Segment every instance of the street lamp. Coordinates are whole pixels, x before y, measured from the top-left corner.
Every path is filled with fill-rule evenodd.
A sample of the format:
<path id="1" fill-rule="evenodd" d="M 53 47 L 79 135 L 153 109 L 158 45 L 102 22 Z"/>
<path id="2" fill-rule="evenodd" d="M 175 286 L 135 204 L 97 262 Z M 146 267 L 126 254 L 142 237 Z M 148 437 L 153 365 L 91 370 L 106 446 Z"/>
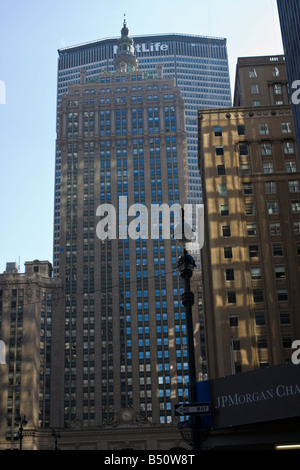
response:
<path id="1" fill-rule="evenodd" d="M 52 430 L 51 436 L 54 437 L 55 442 L 55 446 L 54 450 L 59 450 L 58 447 L 58 438 L 62 437 L 61 436 L 60 432 L 58 431 Z"/>
<path id="2" fill-rule="evenodd" d="M 19 440 L 20 441 L 19 448 L 20 452 L 22 449 L 23 431 L 23 426 L 24 428 L 27 424 L 27 419 L 25 415 L 24 414 L 23 419 L 19 413 L 18 413 L 15 418 L 15 424 L 19 426 L 19 431 L 17 435 L 17 437 Z"/>
<path id="3" fill-rule="evenodd" d="M 191 241 L 193 234 L 191 227 L 184 222 L 184 212 L 182 209 L 182 223 L 177 225 L 174 230 L 174 236 L 183 249 L 183 253 L 179 258 L 177 262 L 177 268 L 181 276 L 184 280 L 184 291 L 182 295 L 182 304 L 184 305 L 186 313 L 188 349 L 189 371 L 189 397 L 190 403 L 197 403 L 197 397 L 196 369 L 195 362 L 194 339 L 193 325 L 192 308 L 194 302 L 194 295 L 190 287 L 190 281 L 196 264 L 193 257 L 186 251 L 186 244 Z M 189 426 L 192 430 L 192 444 L 194 450 L 198 449 L 199 441 L 199 418 L 194 415 L 190 415 Z"/>

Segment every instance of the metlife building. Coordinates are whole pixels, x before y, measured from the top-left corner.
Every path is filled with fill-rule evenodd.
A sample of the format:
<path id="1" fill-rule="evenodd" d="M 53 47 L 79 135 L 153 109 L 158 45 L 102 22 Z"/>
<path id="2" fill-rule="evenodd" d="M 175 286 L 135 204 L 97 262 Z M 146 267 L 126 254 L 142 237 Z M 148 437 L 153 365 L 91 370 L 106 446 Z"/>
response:
<path id="1" fill-rule="evenodd" d="M 231 107 L 231 94 L 226 39 L 180 34 L 162 34 L 159 35 L 132 36 L 139 70 L 153 76 L 157 75 L 157 64 L 163 64 L 163 74 L 165 78 L 174 77 L 180 89 L 185 102 L 187 139 L 188 145 L 188 204 L 198 204 L 202 201 L 201 182 L 198 169 L 198 135 L 197 112 L 199 108 Z M 114 68 L 114 59 L 117 49 L 117 37 L 94 41 L 79 45 L 58 49 L 58 77 L 57 100 L 59 105 L 63 94 L 67 92 L 68 84 L 80 82 L 80 71 L 85 68 L 87 79 L 93 80 L 105 71 L 113 74 Z M 60 149 L 56 150 L 54 238 L 54 273 L 58 275 L 60 208 Z"/>

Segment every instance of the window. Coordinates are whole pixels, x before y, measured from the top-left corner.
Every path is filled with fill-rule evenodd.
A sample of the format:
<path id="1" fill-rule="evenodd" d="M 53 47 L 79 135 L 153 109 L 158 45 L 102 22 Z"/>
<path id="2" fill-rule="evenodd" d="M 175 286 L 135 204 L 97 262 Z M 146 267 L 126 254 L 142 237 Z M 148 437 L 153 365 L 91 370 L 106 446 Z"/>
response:
<path id="1" fill-rule="evenodd" d="M 292 345 L 293 340 L 292 336 L 288 335 L 283 335 L 282 338 L 282 347 L 285 349 L 290 349 Z"/>
<path id="2" fill-rule="evenodd" d="M 276 266 L 275 269 L 275 275 L 276 279 L 285 279 L 286 277 L 286 271 L 284 266 Z"/>
<path id="3" fill-rule="evenodd" d="M 294 143 L 292 142 L 284 142 L 283 145 L 284 150 L 284 154 L 294 154 Z"/>
<path id="4" fill-rule="evenodd" d="M 246 126 L 244 125 L 238 125 L 237 127 L 237 131 L 238 135 L 246 135 Z"/>
<path id="5" fill-rule="evenodd" d="M 264 312 L 255 312 L 255 324 L 257 327 L 261 326 L 265 326 L 266 322 L 265 321 L 265 316 Z"/>
<path id="6" fill-rule="evenodd" d="M 234 281 L 234 269 L 230 268 L 226 268 L 228 269 L 225 269 L 225 277 L 226 281 Z"/>
<path id="7" fill-rule="evenodd" d="M 290 122 L 286 122 L 281 124 L 282 132 L 283 133 L 291 133 L 292 131 L 291 124 Z"/>
<path id="8" fill-rule="evenodd" d="M 300 235 L 300 223 L 299 221 L 295 221 L 297 222 L 294 222 L 294 232 L 296 235 Z"/>
<path id="9" fill-rule="evenodd" d="M 262 301 L 264 301 L 263 296 L 263 290 L 261 289 L 253 289 L 253 299 L 254 303 L 264 302 Z"/>
<path id="10" fill-rule="evenodd" d="M 224 150 L 223 146 L 216 146 L 216 155 L 219 156 L 223 156 L 224 154 Z"/>
<path id="11" fill-rule="evenodd" d="M 249 68 L 249 77 L 251 78 L 255 78 L 257 77 L 257 73 L 255 68 L 251 68 L 250 70 Z"/>
<path id="12" fill-rule="evenodd" d="M 225 225 L 227 226 L 222 226 L 222 236 L 225 237 L 230 237 L 231 235 L 231 229 L 230 225 Z"/>
<path id="13" fill-rule="evenodd" d="M 288 294 L 287 289 L 281 289 L 277 290 L 277 297 L 279 302 L 284 301 L 288 301 Z"/>
<path id="14" fill-rule="evenodd" d="M 299 192 L 299 181 L 297 180 L 293 181 L 289 181 L 289 192 L 292 193 Z"/>
<path id="15" fill-rule="evenodd" d="M 257 107 L 261 106 L 261 101 L 259 100 L 254 100 L 253 102 L 252 100 L 252 105 L 253 107 Z"/>
<path id="16" fill-rule="evenodd" d="M 238 315 L 236 314 L 229 314 L 229 326 L 232 327 L 238 327 Z"/>
<path id="17" fill-rule="evenodd" d="M 266 190 L 266 194 L 276 194 L 276 182 L 272 181 L 270 181 L 265 183 Z"/>
<path id="18" fill-rule="evenodd" d="M 240 164 L 241 174 L 244 175 L 249 175 L 251 171 L 250 168 L 250 163 L 243 162 Z"/>
<path id="19" fill-rule="evenodd" d="M 238 338 L 233 338 L 231 339 L 232 349 L 235 351 L 239 351 L 240 349 L 240 339 Z"/>
<path id="20" fill-rule="evenodd" d="M 251 93 L 252 95 L 260 93 L 259 92 L 259 86 L 257 85 L 251 85 Z"/>
<path id="21" fill-rule="evenodd" d="M 273 77 L 278 77 L 280 76 L 280 72 L 278 68 L 276 67 L 274 67 L 273 70 Z"/>
<path id="22" fill-rule="evenodd" d="M 242 183 L 243 189 L 243 194 L 245 195 L 249 195 L 253 194 L 253 187 L 252 183 Z"/>
<path id="23" fill-rule="evenodd" d="M 227 259 L 232 259 L 233 255 L 232 254 L 232 247 L 224 247 L 224 258 Z"/>
<path id="24" fill-rule="evenodd" d="M 242 156 L 248 156 L 249 154 L 249 148 L 247 144 L 242 144 L 244 145 L 239 145 L 239 155 Z"/>
<path id="25" fill-rule="evenodd" d="M 236 302 L 236 292 L 234 291 L 227 291 L 227 302 L 230 304 L 235 304 Z"/>
<path id="26" fill-rule="evenodd" d="M 220 215 L 223 216 L 228 216 L 229 214 L 229 208 L 228 204 L 223 204 L 225 205 L 221 205 L 220 208 Z"/>
<path id="27" fill-rule="evenodd" d="M 263 170 L 264 174 L 272 174 L 274 170 L 273 167 L 273 162 L 264 162 L 263 165 Z"/>
<path id="28" fill-rule="evenodd" d="M 267 337 L 265 336 L 257 336 L 257 345 L 258 349 L 266 349 L 268 348 Z"/>
<path id="29" fill-rule="evenodd" d="M 225 184 L 219 184 L 218 187 L 218 191 L 220 196 L 224 196 L 227 195 L 227 185 Z"/>
<path id="30" fill-rule="evenodd" d="M 260 280 L 261 278 L 261 268 L 259 267 L 252 267 L 250 268 L 251 278 L 253 280 Z"/>
<path id="31" fill-rule="evenodd" d="M 273 256 L 275 257 L 279 256 L 283 256 L 283 250 L 281 242 L 280 244 L 274 244 L 272 248 L 273 248 Z"/>
<path id="32" fill-rule="evenodd" d="M 248 216 L 255 215 L 255 204 L 252 202 L 248 203 L 245 203 L 245 214 Z"/>
<path id="33" fill-rule="evenodd" d="M 280 319 L 280 324 L 283 325 L 291 324 L 291 315 L 289 311 L 281 311 L 280 313 L 279 311 Z"/>
<path id="34" fill-rule="evenodd" d="M 249 253 L 249 257 L 250 259 L 257 258 L 258 258 L 259 254 L 259 250 L 258 245 L 251 245 L 248 247 Z"/>
<path id="35" fill-rule="evenodd" d="M 281 84 L 274 84 L 274 94 L 277 95 L 282 94 L 282 88 Z"/>
<path id="36" fill-rule="evenodd" d="M 217 165 L 217 174 L 218 176 L 222 176 L 226 174 L 225 165 L 223 164 L 221 165 Z"/>
<path id="37" fill-rule="evenodd" d="M 297 170 L 296 166 L 296 162 L 294 161 L 287 161 L 286 164 L 286 169 L 287 173 L 295 173 Z"/>
<path id="38" fill-rule="evenodd" d="M 293 201 L 291 204 L 292 208 L 292 212 L 300 212 L 300 201 Z"/>
<path id="39" fill-rule="evenodd" d="M 270 143 L 265 143 L 261 145 L 261 154 L 264 155 L 272 155 L 272 147 Z"/>
<path id="40" fill-rule="evenodd" d="M 250 236 L 256 236 L 257 234 L 257 225 L 255 224 L 247 224 L 247 235 Z"/>
<path id="41" fill-rule="evenodd" d="M 272 236 L 281 235 L 281 228 L 280 223 L 276 222 L 277 223 L 270 223 L 270 233 Z"/>
<path id="42" fill-rule="evenodd" d="M 214 129 L 214 134 L 217 138 L 218 137 L 222 136 L 222 127 L 218 126 L 215 126 Z"/>
<path id="43" fill-rule="evenodd" d="M 279 212 L 279 207 L 278 202 L 274 201 L 267 203 L 268 213 L 270 215 L 278 214 Z"/>
<path id="44" fill-rule="evenodd" d="M 269 129 L 268 124 L 264 123 L 265 124 L 259 124 L 259 131 L 261 135 L 268 135 L 269 133 Z"/>

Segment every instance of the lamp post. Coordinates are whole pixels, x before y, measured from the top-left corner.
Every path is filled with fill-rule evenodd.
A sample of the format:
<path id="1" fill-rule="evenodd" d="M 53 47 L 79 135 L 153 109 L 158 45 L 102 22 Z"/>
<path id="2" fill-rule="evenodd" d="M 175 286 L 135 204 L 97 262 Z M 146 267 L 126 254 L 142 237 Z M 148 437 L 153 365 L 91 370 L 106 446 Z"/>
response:
<path id="1" fill-rule="evenodd" d="M 189 374 L 189 399 L 191 403 L 197 403 L 196 367 L 195 362 L 194 335 L 192 311 L 192 307 L 194 303 L 194 295 L 190 287 L 190 281 L 196 264 L 193 257 L 186 251 L 186 243 L 190 242 L 193 234 L 190 226 L 184 222 L 184 212 L 182 209 L 182 223 L 175 227 L 174 233 L 179 243 L 183 248 L 183 255 L 180 256 L 177 262 L 177 268 L 184 281 L 184 291 L 182 295 L 182 303 L 185 307 L 186 315 L 187 334 L 188 346 Z M 196 415 L 191 415 L 189 420 L 192 431 L 192 440 L 193 450 L 197 450 L 199 446 L 199 419 Z"/>
<path id="2" fill-rule="evenodd" d="M 60 439 L 61 435 L 59 431 L 52 430 L 51 436 L 55 438 L 54 439 L 55 445 L 54 450 L 59 450 L 58 445 L 58 439 L 59 437 Z"/>
<path id="3" fill-rule="evenodd" d="M 24 414 L 23 419 L 19 413 L 16 416 L 15 420 L 15 424 L 19 426 L 19 431 L 17 435 L 17 437 L 19 440 L 20 441 L 19 448 L 20 452 L 22 449 L 23 431 L 23 430 L 27 423 L 27 419 L 25 415 Z"/>
<path id="4" fill-rule="evenodd" d="M 197 393 L 196 370 L 195 360 L 194 339 L 193 321 L 192 312 L 192 307 L 194 303 L 194 295 L 190 288 L 190 280 L 193 274 L 193 271 L 196 265 L 192 256 L 184 249 L 183 255 L 179 257 L 177 265 L 180 275 L 184 280 L 184 291 L 182 295 L 182 304 L 184 305 L 186 313 L 187 336 L 188 346 L 189 372 L 189 399 L 191 403 L 197 403 Z M 190 418 L 190 426 L 192 429 L 192 436 L 193 450 L 198 450 L 199 441 L 199 418 L 193 414 Z"/>

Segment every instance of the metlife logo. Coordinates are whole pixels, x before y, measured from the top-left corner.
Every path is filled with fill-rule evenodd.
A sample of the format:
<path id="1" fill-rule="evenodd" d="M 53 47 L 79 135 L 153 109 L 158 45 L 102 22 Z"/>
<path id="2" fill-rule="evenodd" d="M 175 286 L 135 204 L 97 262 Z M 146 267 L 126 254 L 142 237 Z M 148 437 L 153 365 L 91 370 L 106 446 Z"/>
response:
<path id="1" fill-rule="evenodd" d="M 167 51 L 169 47 L 168 44 L 164 43 L 157 42 L 155 43 L 147 43 L 135 44 L 135 49 L 136 53 L 144 53 L 163 52 Z M 118 48 L 117 44 L 114 47 L 114 54 L 117 54 Z"/>

